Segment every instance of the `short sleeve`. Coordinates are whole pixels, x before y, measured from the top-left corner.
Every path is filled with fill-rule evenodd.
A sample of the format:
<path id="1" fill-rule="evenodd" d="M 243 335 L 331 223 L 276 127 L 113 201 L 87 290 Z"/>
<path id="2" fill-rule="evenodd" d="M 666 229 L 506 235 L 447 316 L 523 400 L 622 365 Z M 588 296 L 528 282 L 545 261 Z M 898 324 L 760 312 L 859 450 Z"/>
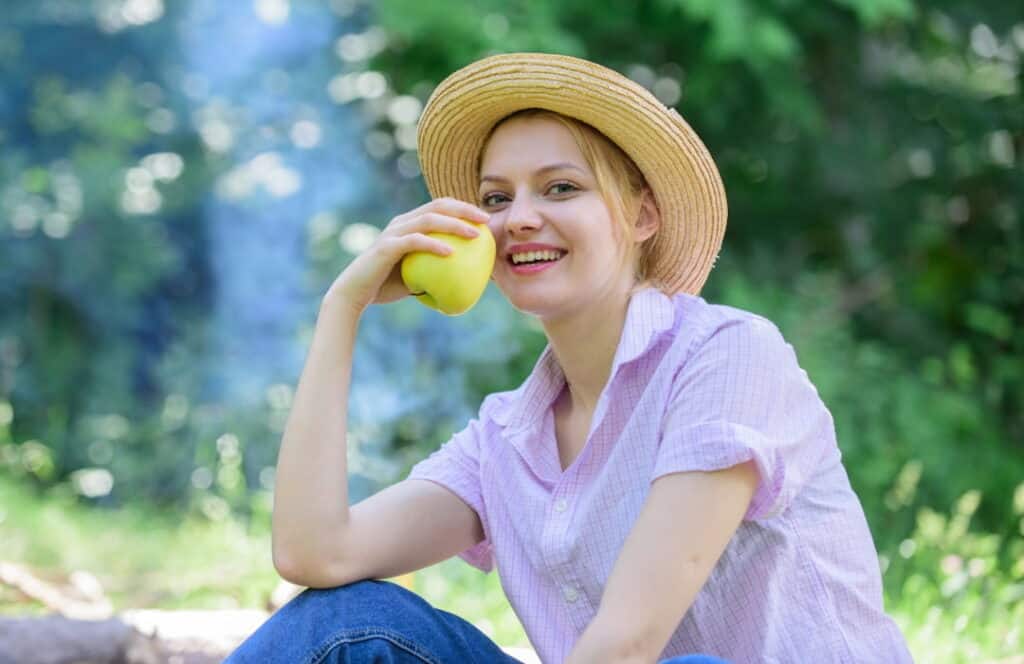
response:
<path id="1" fill-rule="evenodd" d="M 437 450 L 413 466 L 407 479 L 421 479 L 433 481 L 454 493 L 477 513 L 481 521 L 485 535 L 484 539 L 457 555 L 469 564 L 485 572 L 493 570 L 493 555 L 481 483 L 480 454 L 482 448 L 483 426 L 480 419 L 473 419 L 463 430 L 455 434 Z"/>
<path id="2" fill-rule="evenodd" d="M 793 349 L 772 322 L 761 317 L 728 321 L 716 327 L 691 353 L 675 377 L 665 416 L 652 479 L 675 472 L 720 470 L 753 459 L 759 472 L 759 482 L 744 519 L 751 520 L 774 517 L 784 511 L 815 469 L 829 447 L 835 448 L 834 421 L 807 375 L 799 366 Z"/>

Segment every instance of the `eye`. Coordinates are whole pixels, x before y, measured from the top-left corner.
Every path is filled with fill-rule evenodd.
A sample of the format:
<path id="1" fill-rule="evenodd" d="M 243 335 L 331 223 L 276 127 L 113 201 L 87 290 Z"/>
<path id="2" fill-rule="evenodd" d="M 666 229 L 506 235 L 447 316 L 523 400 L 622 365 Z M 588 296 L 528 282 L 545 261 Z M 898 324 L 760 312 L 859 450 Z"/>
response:
<path id="1" fill-rule="evenodd" d="M 554 193 L 559 194 L 563 194 L 570 193 L 579 189 L 572 183 L 563 181 L 554 183 L 549 187 L 549 191 L 556 190 Z M 561 188 L 565 189 L 557 190 Z"/>
<path id="2" fill-rule="evenodd" d="M 481 200 L 481 205 L 485 207 L 492 206 L 496 205 L 502 202 L 501 198 L 507 198 L 504 194 L 498 193 L 491 193 L 483 196 Z"/>

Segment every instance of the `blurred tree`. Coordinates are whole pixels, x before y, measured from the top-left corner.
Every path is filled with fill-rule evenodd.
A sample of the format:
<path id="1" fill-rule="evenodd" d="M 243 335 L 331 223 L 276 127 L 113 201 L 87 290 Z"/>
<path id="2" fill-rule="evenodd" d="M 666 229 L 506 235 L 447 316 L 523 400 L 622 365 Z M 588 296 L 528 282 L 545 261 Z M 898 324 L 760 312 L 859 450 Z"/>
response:
<path id="1" fill-rule="evenodd" d="M 118 30 L 86 4 L 9 2 L 0 29 L 0 74 L 8 103 L 1 105 L 0 202 L 6 223 L 0 226 L 0 298 L 3 302 L 0 335 L 7 372 L 0 398 L 14 403 L 14 439 L 36 438 L 54 459 L 51 481 L 83 466 L 110 464 L 116 447 L 126 463 L 138 433 L 129 423 L 159 409 L 166 394 L 151 370 L 172 339 L 197 322 L 209 293 L 197 210 L 206 177 L 199 136 L 167 124 L 182 108 L 167 91 L 166 66 L 174 37 L 173 20 L 151 22 L 139 31 Z"/>

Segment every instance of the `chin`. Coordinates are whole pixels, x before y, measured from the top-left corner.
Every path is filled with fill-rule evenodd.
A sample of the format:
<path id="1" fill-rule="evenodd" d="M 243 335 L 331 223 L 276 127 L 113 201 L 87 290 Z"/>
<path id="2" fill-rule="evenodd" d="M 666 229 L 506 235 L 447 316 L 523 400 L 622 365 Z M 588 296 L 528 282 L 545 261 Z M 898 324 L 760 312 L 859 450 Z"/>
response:
<path id="1" fill-rule="evenodd" d="M 506 298 L 515 310 L 542 320 L 557 318 L 565 314 L 567 305 L 571 305 L 574 299 L 574 294 L 539 284 L 535 287 L 525 288 L 520 287 L 511 291 L 503 290 Z"/>
<path id="2" fill-rule="evenodd" d="M 532 285 L 515 284 L 510 288 L 498 282 L 498 287 L 510 304 L 520 312 L 538 316 L 543 315 L 558 299 L 557 295 L 549 288 L 544 288 L 542 284 Z"/>

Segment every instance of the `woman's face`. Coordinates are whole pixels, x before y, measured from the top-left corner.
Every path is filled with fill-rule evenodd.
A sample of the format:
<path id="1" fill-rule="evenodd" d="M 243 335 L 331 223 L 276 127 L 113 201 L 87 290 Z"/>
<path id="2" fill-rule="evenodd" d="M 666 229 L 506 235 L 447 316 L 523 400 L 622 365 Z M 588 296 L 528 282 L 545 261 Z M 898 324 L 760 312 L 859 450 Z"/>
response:
<path id="1" fill-rule="evenodd" d="M 598 303 L 634 283 L 630 266 L 619 269 L 624 248 L 616 238 L 611 215 L 598 189 L 595 177 L 570 132 L 559 122 L 545 118 L 515 118 L 504 123 L 495 131 L 485 147 L 481 164 L 478 205 L 491 215 L 489 226 L 496 239 L 498 253 L 492 278 L 514 307 L 542 318 L 556 318 L 593 303 Z M 536 242 L 557 250 L 560 258 L 554 262 L 514 265 L 511 252 L 516 252 L 516 246 Z"/>

